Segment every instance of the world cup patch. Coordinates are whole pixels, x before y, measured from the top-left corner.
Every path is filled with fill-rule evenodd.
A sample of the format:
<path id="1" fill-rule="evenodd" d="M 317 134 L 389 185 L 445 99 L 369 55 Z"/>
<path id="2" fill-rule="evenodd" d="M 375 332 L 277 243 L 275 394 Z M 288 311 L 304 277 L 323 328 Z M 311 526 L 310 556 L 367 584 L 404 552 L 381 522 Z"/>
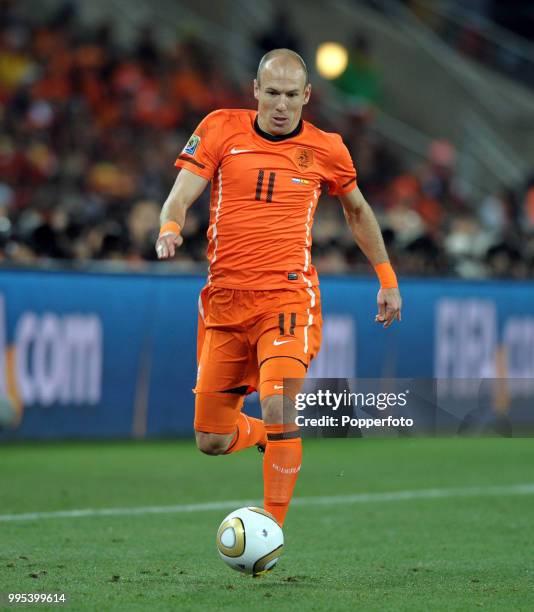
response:
<path id="1" fill-rule="evenodd" d="M 183 150 L 183 153 L 192 156 L 196 155 L 195 154 L 201 139 L 199 135 L 193 134 L 190 138 Z"/>

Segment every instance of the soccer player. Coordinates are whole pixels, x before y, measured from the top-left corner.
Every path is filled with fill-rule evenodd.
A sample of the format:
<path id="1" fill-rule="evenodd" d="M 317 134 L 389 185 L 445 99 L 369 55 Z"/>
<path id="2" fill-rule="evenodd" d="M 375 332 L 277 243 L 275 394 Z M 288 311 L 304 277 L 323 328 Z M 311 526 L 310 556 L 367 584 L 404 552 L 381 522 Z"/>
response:
<path id="1" fill-rule="evenodd" d="M 311 90 L 306 65 L 301 57 L 289 49 L 276 49 L 263 56 L 253 87 L 259 110 L 218 110 L 209 114 L 199 125 L 174 164 L 181 169 L 161 212 L 161 229 L 155 248 L 160 259 L 172 257 L 183 241 L 181 234 L 187 211 L 211 180 L 210 223 L 208 234 L 209 277 L 199 299 L 198 347 L 198 375 L 195 390 L 195 430 L 198 449 L 211 455 L 232 453 L 256 445 L 264 450 L 264 507 L 283 525 L 301 465 L 302 447 L 298 430 L 284 406 L 284 378 L 303 379 L 311 360 L 318 354 L 321 338 L 321 315 L 317 273 L 310 260 L 312 224 L 322 184 L 341 201 L 348 225 L 358 245 L 373 265 L 380 280 L 377 321 L 388 327 L 401 315 L 401 299 L 377 221 L 356 184 L 356 170 L 339 134 L 324 132 L 301 118 L 303 106 L 309 101 Z M 255 388 L 259 392 L 263 419 L 254 419 L 241 412 L 245 395 Z"/>

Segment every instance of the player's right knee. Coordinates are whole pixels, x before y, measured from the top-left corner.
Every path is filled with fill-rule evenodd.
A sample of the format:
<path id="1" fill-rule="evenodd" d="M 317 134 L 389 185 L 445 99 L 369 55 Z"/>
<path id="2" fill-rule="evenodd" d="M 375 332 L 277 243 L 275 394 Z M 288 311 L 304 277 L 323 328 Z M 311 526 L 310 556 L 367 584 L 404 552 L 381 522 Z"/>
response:
<path id="1" fill-rule="evenodd" d="M 196 443 L 199 450 L 204 453 L 210 455 L 221 455 L 227 450 L 233 438 L 233 434 L 228 435 L 222 434 L 217 434 L 195 431 L 196 439 Z"/>

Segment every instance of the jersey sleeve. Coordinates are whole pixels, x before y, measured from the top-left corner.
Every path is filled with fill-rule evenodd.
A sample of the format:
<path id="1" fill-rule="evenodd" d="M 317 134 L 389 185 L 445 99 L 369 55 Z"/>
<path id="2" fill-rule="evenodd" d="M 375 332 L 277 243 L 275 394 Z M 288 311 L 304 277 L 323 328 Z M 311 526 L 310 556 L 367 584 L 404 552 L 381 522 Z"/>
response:
<path id="1" fill-rule="evenodd" d="M 335 134 L 333 140 L 331 155 L 328 166 L 328 175 L 326 180 L 329 194 L 333 196 L 338 196 L 352 191 L 356 185 L 356 170 L 349 152 L 339 135 Z"/>
<path id="2" fill-rule="evenodd" d="M 219 129 L 218 110 L 206 116 L 201 122 L 196 129 L 177 158 L 174 165 L 179 168 L 184 168 L 208 180 L 211 180 L 219 164 L 220 158 L 219 153 L 221 146 L 219 135 Z"/>

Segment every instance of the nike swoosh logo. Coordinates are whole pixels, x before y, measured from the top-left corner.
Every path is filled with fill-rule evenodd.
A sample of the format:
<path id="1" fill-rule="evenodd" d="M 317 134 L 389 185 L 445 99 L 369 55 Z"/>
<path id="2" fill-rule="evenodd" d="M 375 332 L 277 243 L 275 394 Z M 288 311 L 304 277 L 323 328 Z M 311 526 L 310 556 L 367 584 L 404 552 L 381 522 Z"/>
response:
<path id="1" fill-rule="evenodd" d="M 274 385 L 274 389 L 277 390 L 282 389 L 284 388 L 282 384 L 282 386 L 280 385 Z"/>
<path id="2" fill-rule="evenodd" d="M 286 343 L 294 341 L 292 340 L 294 339 L 289 339 L 287 340 L 281 340 L 283 341 L 274 340 L 273 343 L 274 346 L 278 346 Z"/>
<path id="3" fill-rule="evenodd" d="M 241 153 L 254 152 L 251 150 L 244 150 L 233 148 L 230 151 L 231 154 L 233 155 Z"/>

